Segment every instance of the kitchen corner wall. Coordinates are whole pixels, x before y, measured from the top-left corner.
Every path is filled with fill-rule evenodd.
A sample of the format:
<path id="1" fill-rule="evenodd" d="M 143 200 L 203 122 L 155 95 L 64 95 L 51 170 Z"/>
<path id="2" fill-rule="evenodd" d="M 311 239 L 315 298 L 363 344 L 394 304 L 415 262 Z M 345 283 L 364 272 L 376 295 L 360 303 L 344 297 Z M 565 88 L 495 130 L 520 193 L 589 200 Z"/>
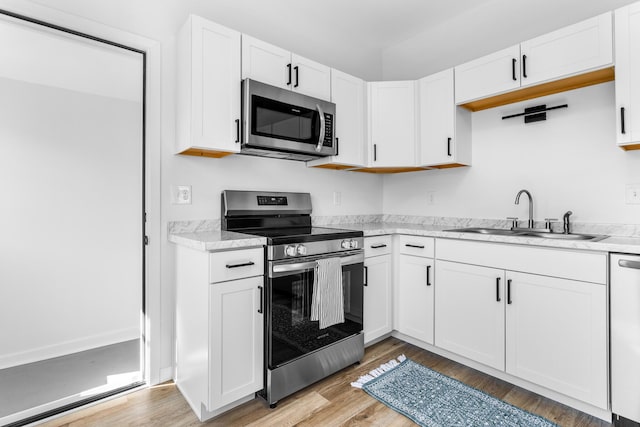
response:
<path id="1" fill-rule="evenodd" d="M 564 212 L 573 210 L 572 220 L 582 222 L 613 223 L 640 223 L 640 205 L 626 205 L 625 200 L 625 184 L 640 184 L 640 150 L 625 152 L 616 146 L 614 83 L 612 82 L 473 113 L 472 120 L 472 167 L 429 171 L 385 176 L 383 210 L 385 214 L 467 217 L 501 219 L 511 216 L 528 219 L 528 203 L 525 196 L 519 205 L 514 204 L 515 196 L 520 189 L 527 189 L 533 194 L 535 219 L 542 220 L 546 217 L 561 218 Z M 547 121 L 524 124 L 522 117 L 502 120 L 502 116 L 522 112 L 524 108 L 541 104 L 553 106 L 567 103 L 569 108 L 547 112 Z"/>

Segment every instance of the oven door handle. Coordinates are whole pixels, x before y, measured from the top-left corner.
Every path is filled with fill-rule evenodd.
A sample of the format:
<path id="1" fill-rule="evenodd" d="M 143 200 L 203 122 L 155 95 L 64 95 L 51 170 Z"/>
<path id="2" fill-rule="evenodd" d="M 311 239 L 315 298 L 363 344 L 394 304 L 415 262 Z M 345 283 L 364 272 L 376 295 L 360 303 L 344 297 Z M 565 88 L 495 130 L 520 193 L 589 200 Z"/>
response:
<path id="1" fill-rule="evenodd" d="M 323 111 L 320 105 L 316 104 L 316 108 L 319 114 L 320 118 L 320 132 L 317 147 L 316 145 L 315 151 L 320 152 L 322 148 L 324 140 L 325 134 L 325 119 Z"/>
<path id="2" fill-rule="evenodd" d="M 289 273 L 298 271 L 302 271 L 316 268 L 318 264 L 315 260 L 310 262 L 295 263 L 279 265 L 275 265 L 271 268 L 273 273 Z"/>

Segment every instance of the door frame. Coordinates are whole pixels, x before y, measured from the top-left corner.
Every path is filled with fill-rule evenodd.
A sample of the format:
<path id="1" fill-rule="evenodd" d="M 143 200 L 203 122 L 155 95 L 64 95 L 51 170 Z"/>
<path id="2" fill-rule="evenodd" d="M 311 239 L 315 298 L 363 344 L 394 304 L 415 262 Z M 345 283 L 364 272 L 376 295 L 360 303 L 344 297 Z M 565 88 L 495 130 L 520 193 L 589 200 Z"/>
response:
<path id="1" fill-rule="evenodd" d="M 44 6 L 17 0 L 0 0 L 0 14 L 21 19 L 48 27 L 143 54 L 143 95 L 143 151 L 144 161 L 143 165 L 144 183 L 143 194 L 144 202 L 143 233 L 144 231 L 143 264 L 144 271 L 142 281 L 144 321 L 144 342 L 143 379 L 147 386 L 157 384 L 162 380 L 161 371 L 161 348 L 162 334 L 159 326 L 161 322 L 161 208 L 160 200 L 161 187 L 161 73 L 161 47 L 160 42 Z"/>

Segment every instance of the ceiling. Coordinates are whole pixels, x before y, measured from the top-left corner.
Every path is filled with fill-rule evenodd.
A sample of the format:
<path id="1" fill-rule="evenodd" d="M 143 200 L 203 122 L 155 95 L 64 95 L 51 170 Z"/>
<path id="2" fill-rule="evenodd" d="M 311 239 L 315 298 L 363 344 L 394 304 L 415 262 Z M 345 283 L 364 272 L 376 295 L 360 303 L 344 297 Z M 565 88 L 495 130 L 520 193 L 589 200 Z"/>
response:
<path id="1" fill-rule="evenodd" d="M 190 12 L 295 52 L 307 57 L 369 80 L 415 79 L 456 65 L 483 55 L 630 3 L 637 0 L 109 0 L 30 0 L 33 2 L 85 16 L 107 24 L 137 32 L 164 41 L 168 35 L 173 37 Z"/>

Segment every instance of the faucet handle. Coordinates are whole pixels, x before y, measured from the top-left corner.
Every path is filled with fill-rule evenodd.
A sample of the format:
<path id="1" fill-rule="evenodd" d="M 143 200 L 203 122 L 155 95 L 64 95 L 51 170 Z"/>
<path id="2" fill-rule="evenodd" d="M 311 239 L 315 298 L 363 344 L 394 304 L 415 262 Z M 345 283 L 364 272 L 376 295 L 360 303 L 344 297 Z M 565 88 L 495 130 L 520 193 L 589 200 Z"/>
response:
<path id="1" fill-rule="evenodd" d="M 511 221 L 511 229 L 512 229 L 518 228 L 518 217 L 507 217 L 506 219 Z"/>
<path id="2" fill-rule="evenodd" d="M 552 223 L 555 222 L 559 221 L 558 218 L 545 218 L 545 229 L 552 231 Z"/>

